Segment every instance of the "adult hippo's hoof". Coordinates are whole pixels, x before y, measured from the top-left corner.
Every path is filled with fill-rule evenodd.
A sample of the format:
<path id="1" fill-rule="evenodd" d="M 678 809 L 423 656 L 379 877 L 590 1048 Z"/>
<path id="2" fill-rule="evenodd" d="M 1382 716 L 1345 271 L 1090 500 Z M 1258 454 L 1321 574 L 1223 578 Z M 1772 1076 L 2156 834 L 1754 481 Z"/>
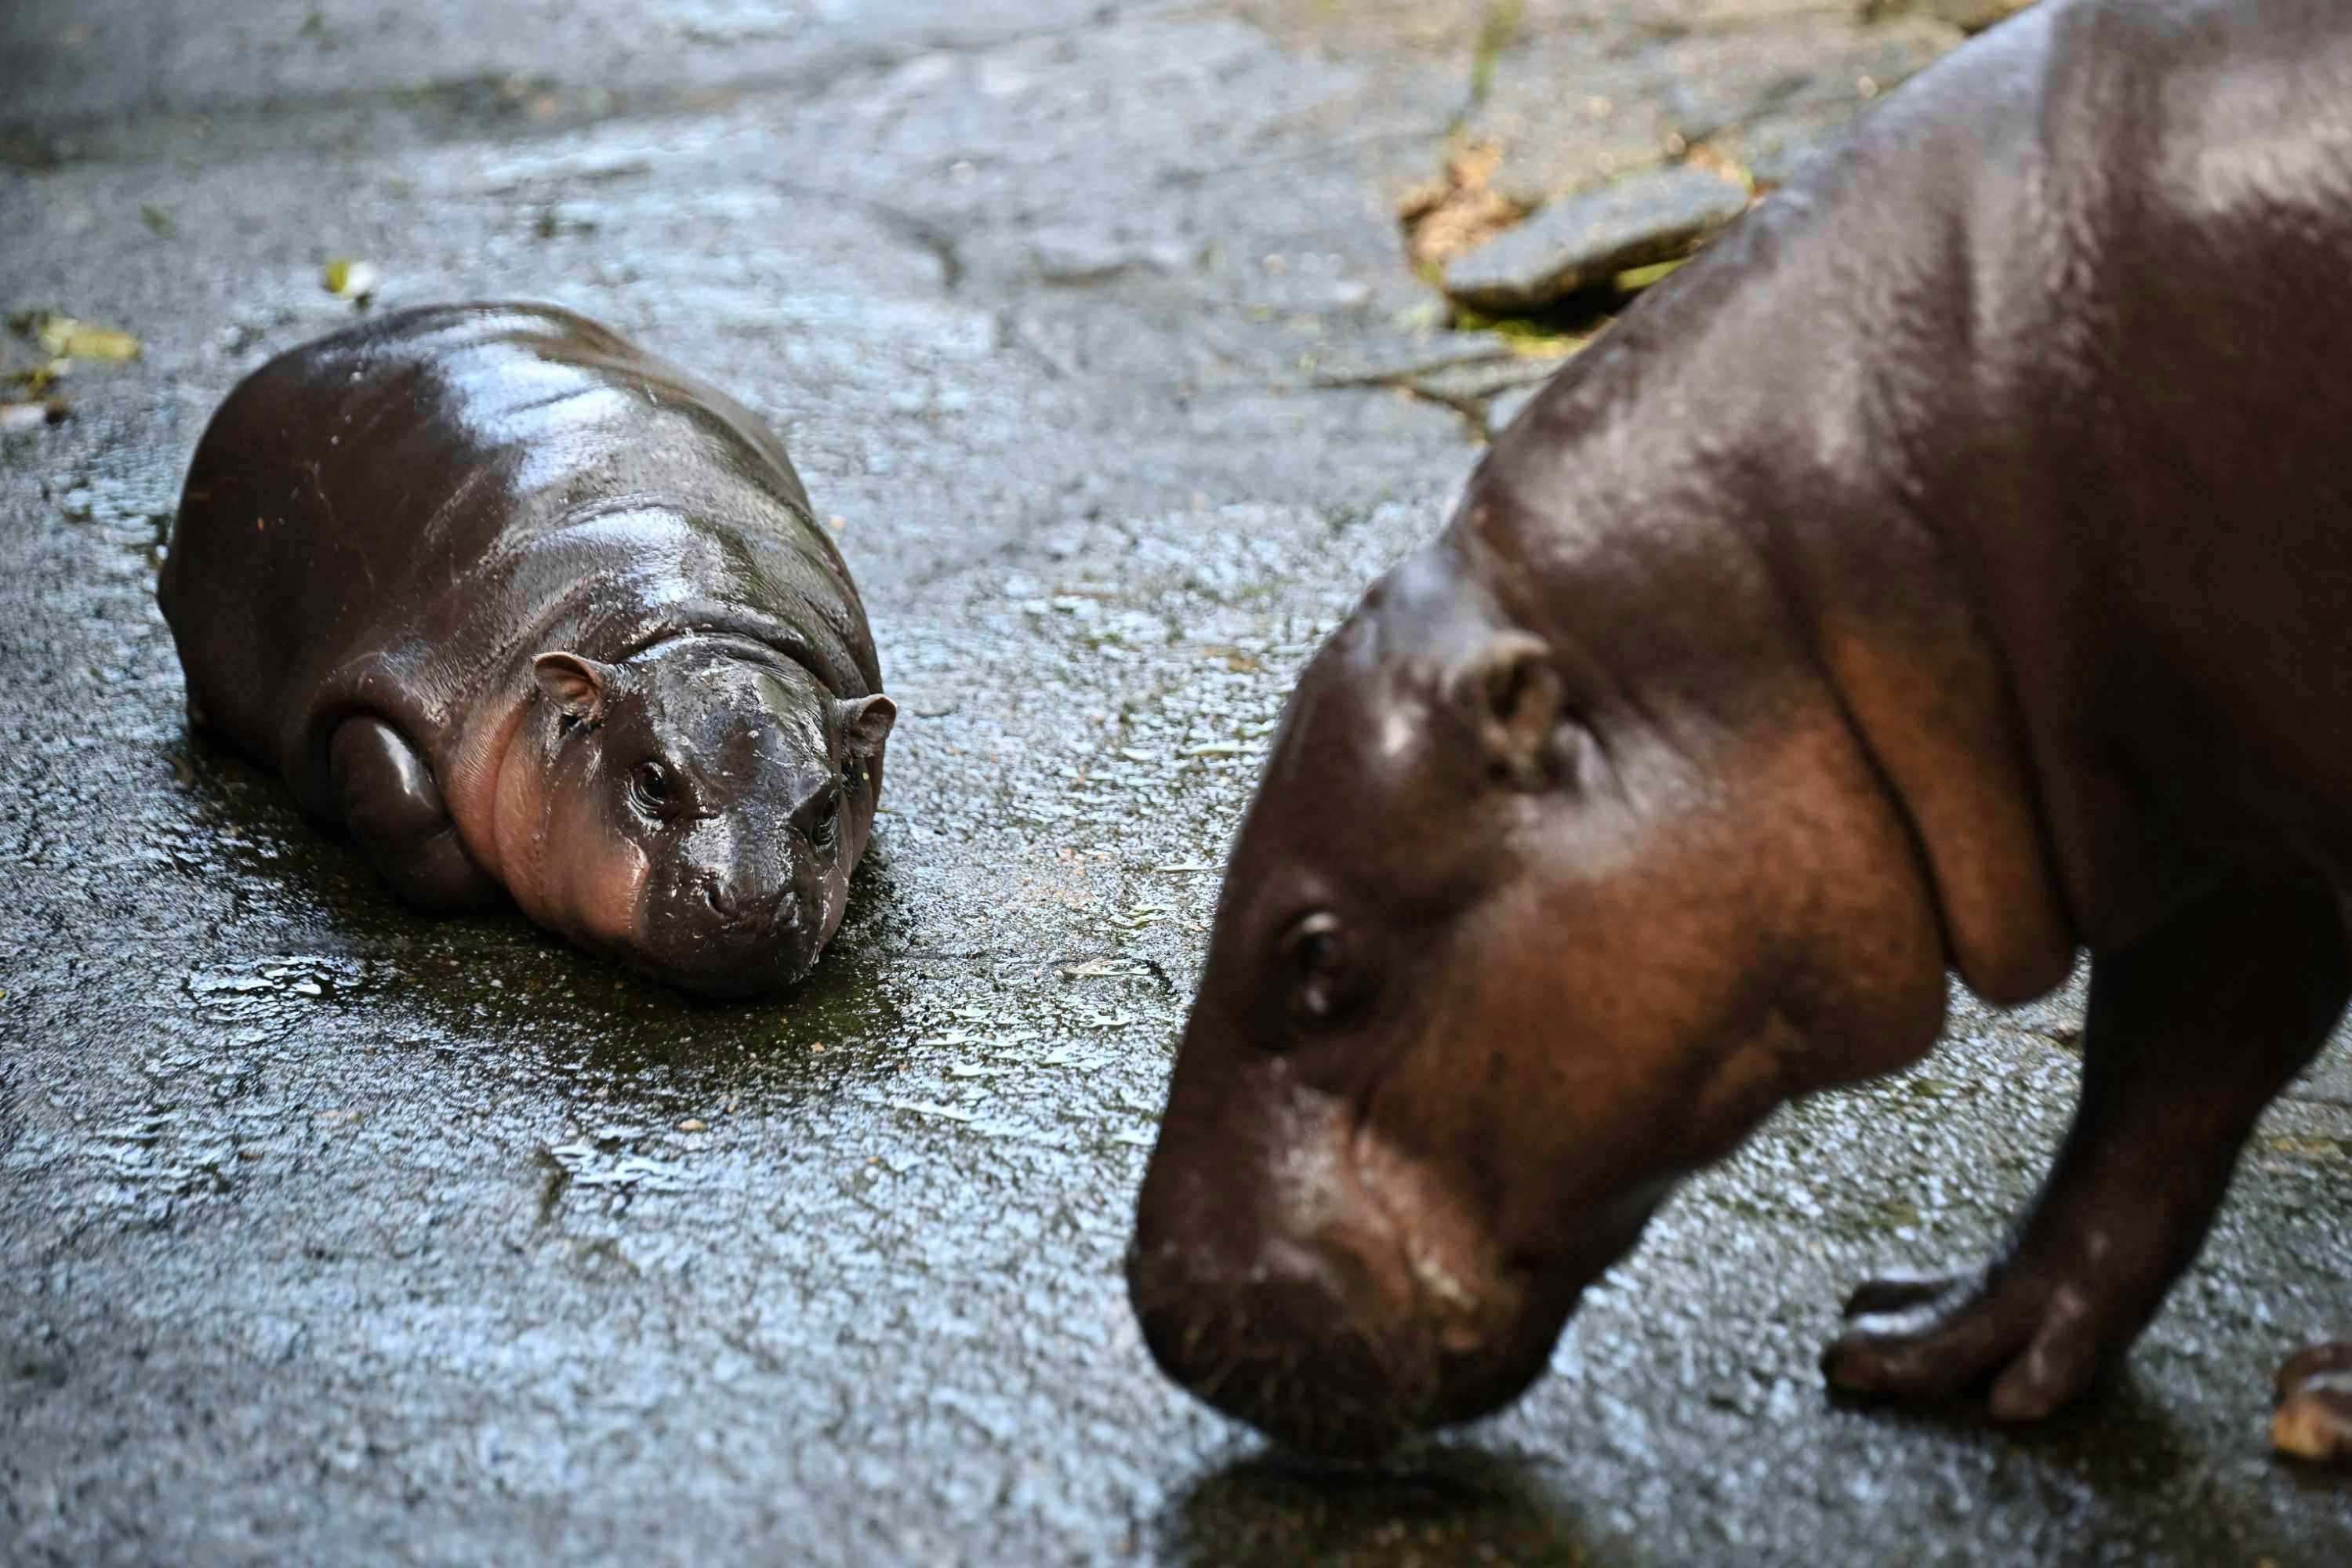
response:
<path id="1" fill-rule="evenodd" d="M 2291 0 L 2044 0 L 1895 92 L 1843 151 L 1751 212 L 1562 371 L 1490 447 L 1442 536 L 1386 574 L 1302 672 L 1234 844 L 1138 1212 L 1129 1289 L 1152 1354 L 1200 1397 L 1294 1444 L 1351 1454 L 1496 1407 L 1538 1374 L 1582 1289 L 1627 1250 L 1679 1181 L 1730 1152 L 1786 1100 L 1899 1069 L 1937 1038 L 1949 971 L 1995 1003 L 2044 994 L 2092 950 L 2081 1105 L 2054 1165 L 1999 1259 L 1961 1278 L 1868 1287 L 1825 1363 L 1839 1387 L 1915 1401 L 1986 1391 L 1997 1415 L 2038 1418 L 2077 1397 L 2127 1351 L 2200 1247 L 2257 1117 L 2323 1046 L 2352 988 L 2344 916 L 2352 896 L 2352 567 L 2344 510 L 2352 481 L 2352 7 Z M 2340 1451 L 2351 1375 L 2325 1359 L 2294 1369 L 2276 1431 L 2297 1452 Z"/>
<path id="2" fill-rule="evenodd" d="M 2272 1444 L 2283 1454 L 2308 1461 L 2352 1464 L 2352 1341 L 2313 1345 L 2288 1360 L 2275 1377 L 2279 1399 L 2270 1428 Z"/>
<path id="3" fill-rule="evenodd" d="M 428 910 L 465 908 L 506 893 L 534 921 L 646 974 L 707 995 L 754 994 L 801 979 L 837 925 L 877 800 L 893 715 L 857 592 L 774 435 L 741 405 L 590 321 L 553 307 L 491 304 L 433 307 L 388 315 L 289 352 L 247 377 L 211 420 L 194 456 L 157 591 L 186 673 L 191 720 L 280 772 L 306 812 L 347 827 L 394 888 Z"/>

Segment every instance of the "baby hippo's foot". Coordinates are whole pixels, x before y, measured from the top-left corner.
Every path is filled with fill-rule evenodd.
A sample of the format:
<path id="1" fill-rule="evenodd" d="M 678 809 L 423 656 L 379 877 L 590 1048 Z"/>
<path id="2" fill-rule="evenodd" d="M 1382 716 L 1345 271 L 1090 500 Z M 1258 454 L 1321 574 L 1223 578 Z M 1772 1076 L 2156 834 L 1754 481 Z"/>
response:
<path id="1" fill-rule="evenodd" d="M 2279 1401 L 2271 1424 L 2271 1442 L 2279 1452 L 2312 1462 L 2352 1463 L 2352 1341 L 2315 1345 L 2288 1359 L 2275 1377 Z"/>

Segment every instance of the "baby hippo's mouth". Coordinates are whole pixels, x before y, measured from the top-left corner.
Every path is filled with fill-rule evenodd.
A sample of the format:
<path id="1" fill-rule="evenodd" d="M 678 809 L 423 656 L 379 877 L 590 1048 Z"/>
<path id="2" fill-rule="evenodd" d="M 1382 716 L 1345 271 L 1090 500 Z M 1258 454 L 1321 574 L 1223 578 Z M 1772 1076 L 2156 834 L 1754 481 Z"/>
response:
<path id="1" fill-rule="evenodd" d="M 706 882 L 648 905 L 640 917 L 635 945 L 622 959 L 638 972 L 690 994 L 713 999 L 739 999 L 780 990 L 803 981 L 814 969 L 824 943 L 824 891 L 820 887 L 812 898 L 793 888 L 754 900 Z"/>

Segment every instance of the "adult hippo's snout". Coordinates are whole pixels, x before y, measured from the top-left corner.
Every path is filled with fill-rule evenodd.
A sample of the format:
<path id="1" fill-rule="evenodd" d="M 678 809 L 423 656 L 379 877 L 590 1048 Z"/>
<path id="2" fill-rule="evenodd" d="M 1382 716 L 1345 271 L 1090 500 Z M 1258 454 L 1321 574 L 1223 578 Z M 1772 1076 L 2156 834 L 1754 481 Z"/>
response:
<path id="1" fill-rule="evenodd" d="M 1147 1343 L 1162 1370 L 1214 1406 L 1297 1448 L 1337 1457 L 1375 1457 L 1423 1421 L 1433 1381 L 1429 1358 L 1421 1343 L 1395 1343 L 1380 1328 L 1360 1321 L 1351 1310 L 1362 1288 L 1339 1275 L 1312 1252 L 1287 1245 L 1265 1247 L 1257 1262 L 1204 1258 L 1172 1239 L 1135 1245 L 1129 1257 L 1129 1283 Z"/>
<path id="2" fill-rule="evenodd" d="M 1195 1081 L 1180 1088 L 1143 1184 L 1126 1268 L 1129 1295 L 1149 1349 L 1161 1369 L 1204 1401 L 1295 1448 L 1332 1458 L 1372 1458 L 1414 1431 L 1475 1419 L 1507 1405 L 1539 1373 L 1586 1281 L 1629 1246 L 1648 1209 L 1564 1269 L 1503 1254 L 1465 1205 L 1367 1127 L 1346 1100 L 1298 1085 L 1280 1060 L 1264 1060 L 1222 1080 Z"/>
<path id="3" fill-rule="evenodd" d="M 1269 1125 L 1263 1138 L 1217 1139 L 1179 1129 L 1164 1134 L 1146 1180 L 1127 1264 L 1129 1292 L 1148 1345 L 1161 1369 L 1213 1405 L 1303 1449 L 1344 1456 L 1374 1455 L 1420 1422 L 1434 1388 L 1434 1353 L 1391 1227 L 1348 1168 L 1331 1107 L 1290 1115 L 1285 1152 Z M 1277 1159 L 1276 1181 L 1235 1180 L 1242 1164 L 1265 1170 Z"/>

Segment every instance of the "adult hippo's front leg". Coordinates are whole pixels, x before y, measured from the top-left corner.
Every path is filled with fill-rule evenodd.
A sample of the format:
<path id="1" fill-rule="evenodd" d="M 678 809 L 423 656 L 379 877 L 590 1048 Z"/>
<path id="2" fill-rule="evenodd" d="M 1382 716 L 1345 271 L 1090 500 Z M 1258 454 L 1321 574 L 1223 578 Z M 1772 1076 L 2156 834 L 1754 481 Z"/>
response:
<path id="1" fill-rule="evenodd" d="M 1825 1350 L 1822 1367 L 1834 1387 L 1854 1394 L 1933 1400 L 1990 1384 L 1990 1411 L 2002 1419 L 2039 1419 L 2072 1401 L 2127 1349 L 2199 1249 L 2227 1189 L 2240 1150 L 2263 1108 L 2318 1051 L 2352 991 L 2352 970 L 2338 908 L 2325 891 L 2300 889 L 2231 891 L 2211 897 L 2172 919 L 2138 944 L 2095 959 L 2091 976 L 2081 1102 L 2053 1167 L 2001 1256 L 1979 1273 L 1938 1279 L 1874 1279 L 1856 1290 L 1845 1308 L 1853 1324 Z M 2352 1447 L 2352 1401 L 2306 1373 L 2281 1390 L 2314 1458 Z"/>

